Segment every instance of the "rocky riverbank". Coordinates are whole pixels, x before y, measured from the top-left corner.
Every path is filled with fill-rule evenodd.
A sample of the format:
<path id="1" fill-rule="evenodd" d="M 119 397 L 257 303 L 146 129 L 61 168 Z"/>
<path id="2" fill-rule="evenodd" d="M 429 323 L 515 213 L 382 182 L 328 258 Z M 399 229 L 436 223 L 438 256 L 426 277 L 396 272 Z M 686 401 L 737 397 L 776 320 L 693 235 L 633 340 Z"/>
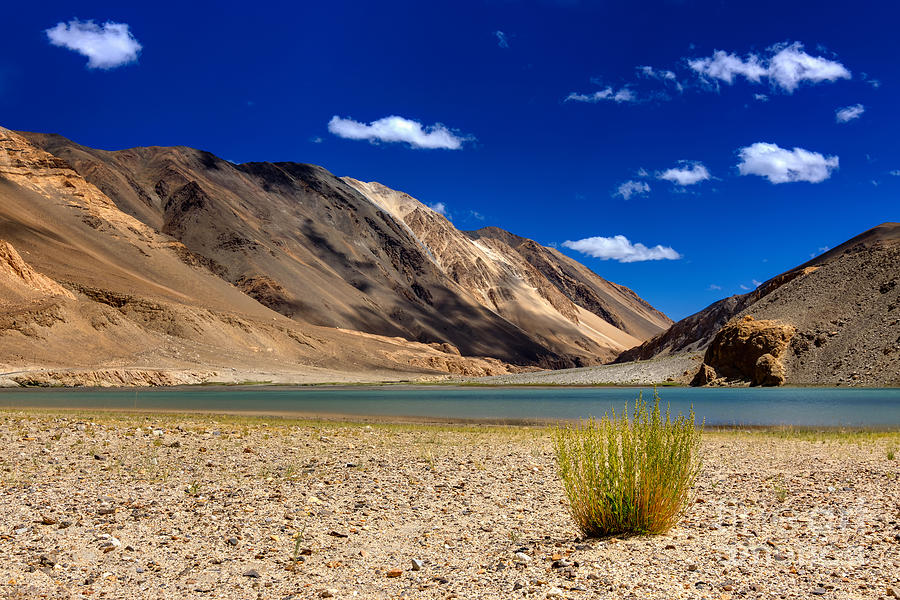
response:
<path id="1" fill-rule="evenodd" d="M 704 469 L 697 485 L 697 497 L 682 524 L 665 536 L 583 541 L 569 518 L 545 428 L 467 427 L 329 423 L 219 416 L 30 414 L 3 412 L 0 421 L 0 597 L 11 598 L 713 598 L 884 598 L 900 596 L 899 434 L 793 434 L 786 432 L 709 432 L 703 440 Z"/>

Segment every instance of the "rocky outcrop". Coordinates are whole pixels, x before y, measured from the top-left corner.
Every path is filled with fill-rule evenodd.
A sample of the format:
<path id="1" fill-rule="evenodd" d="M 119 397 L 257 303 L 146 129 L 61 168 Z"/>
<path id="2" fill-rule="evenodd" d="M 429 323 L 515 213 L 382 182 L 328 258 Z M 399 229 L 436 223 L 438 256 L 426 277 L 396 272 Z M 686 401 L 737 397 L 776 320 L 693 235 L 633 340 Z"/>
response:
<path id="1" fill-rule="evenodd" d="M 57 296 L 69 299 L 74 299 L 73 295 L 54 280 L 36 271 L 27 264 L 12 245 L 4 240 L 0 240 L 0 287 L 5 295 L 16 295 L 21 297 L 46 296 Z"/>
<path id="2" fill-rule="evenodd" d="M 783 384 L 785 379 L 784 366 L 780 360 L 796 331 L 796 326 L 771 320 L 757 320 L 748 315 L 742 319 L 730 322 L 719 330 L 707 350 L 700 370 L 692 383 L 694 385 L 706 385 L 721 377 L 727 380 L 736 380 L 749 381 L 752 386 L 775 386 Z"/>

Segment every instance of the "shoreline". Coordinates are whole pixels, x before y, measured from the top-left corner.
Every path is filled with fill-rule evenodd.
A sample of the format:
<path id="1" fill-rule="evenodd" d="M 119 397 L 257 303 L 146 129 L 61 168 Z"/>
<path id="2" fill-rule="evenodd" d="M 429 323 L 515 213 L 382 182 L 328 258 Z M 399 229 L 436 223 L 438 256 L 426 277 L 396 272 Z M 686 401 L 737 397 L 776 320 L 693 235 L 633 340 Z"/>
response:
<path id="1" fill-rule="evenodd" d="M 370 425 L 428 427 L 516 428 L 546 430 L 560 424 L 574 424 L 588 419 L 526 419 L 504 418 L 449 418 L 420 416 L 351 414 L 345 413 L 326 413 L 310 411 L 279 411 L 180 409 L 146 409 L 123 407 L 95 407 L 77 406 L 55 407 L 27 406 L 0 406 L 0 417 L 18 413 L 29 415 L 50 417 L 54 416 L 65 417 L 73 415 L 86 418 L 112 415 L 136 418 L 162 418 L 183 417 L 187 419 L 198 419 L 235 418 L 262 422 L 273 419 L 279 420 L 281 425 L 294 423 L 307 425 L 317 423 L 339 426 Z M 701 429 L 707 433 L 749 433 L 794 434 L 803 435 L 812 433 L 833 434 L 889 434 L 900 433 L 900 426 L 830 425 L 778 425 L 704 424 Z"/>

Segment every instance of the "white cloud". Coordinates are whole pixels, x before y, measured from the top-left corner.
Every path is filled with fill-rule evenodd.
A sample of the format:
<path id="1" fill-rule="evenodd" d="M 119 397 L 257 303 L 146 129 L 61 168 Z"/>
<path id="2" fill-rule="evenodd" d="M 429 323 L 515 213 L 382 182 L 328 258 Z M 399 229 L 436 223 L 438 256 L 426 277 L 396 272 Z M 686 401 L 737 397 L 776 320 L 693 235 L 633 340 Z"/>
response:
<path id="1" fill-rule="evenodd" d="M 670 70 L 665 70 L 655 69 L 651 66 L 639 66 L 637 68 L 639 73 L 646 77 L 671 81 L 676 81 L 677 78 L 675 73 Z"/>
<path id="2" fill-rule="evenodd" d="M 893 170 L 889 172 L 891 175 L 896 176 L 900 176 L 900 169 L 896 170 Z"/>
<path id="3" fill-rule="evenodd" d="M 628 200 L 633 196 L 639 196 L 644 195 L 650 192 L 650 186 L 645 182 L 629 180 L 619 185 L 613 196 L 621 196 L 623 199 Z"/>
<path id="4" fill-rule="evenodd" d="M 735 76 L 740 75 L 758 84 L 768 72 L 767 68 L 763 66 L 758 56 L 751 54 L 745 60 L 734 54 L 719 50 L 715 50 L 712 57 L 688 60 L 688 66 L 703 77 L 721 80 L 729 84 L 733 83 Z"/>
<path id="5" fill-rule="evenodd" d="M 765 94 L 764 94 L 756 93 L 758 94 L 754 94 L 754 98 L 759 101 L 764 102 L 765 102 L 769 100 L 769 96 Z"/>
<path id="6" fill-rule="evenodd" d="M 623 87 L 617 91 L 611 87 L 607 87 L 602 90 L 589 94 L 582 94 L 573 92 L 568 95 L 565 100 L 570 101 L 593 103 L 597 103 L 603 101 L 613 101 L 617 103 L 630 102 L 635 102 L 638 100 L 636 95 L 627 87 Z"/>
<path id="7" fill-rule="evenodd" d="M 769 77 L 791 94 L 804 80 L 815 83 L 825 81 L 831 82 L 844 78 L 849 79 L 852 75 L 841 63 L 820 57 L 813 57 L 805 52 L 801 43 L 795 42 L 791 44 L 781 44 L 774 46 L 769 50 L 777 50 L 776 54 L 769 60 Z"/>
<path id="8" fill-rule="evenodd" d="M 657 176 L 657 178 L 675 183 L 682 186 L 692 185 L 711 178 L 710 174 L 706 167 L 700 162 L 692 162 L 682 161 L 681 166 L 668 169 Z"/>
<path id="9" fill-rule="evenodd" d="M 751 279 L 752 284 L 757 287 L 758 287 L 763 284 L 759 281 L 754 279 Z"/>
<path id="10" fill-rule="evenodd" d="M 829 178 L 833 170 L 839 167 L 839 158 L 835 156 L 826 157 L 819 153 L 796 147 L 791 150 L 782 149 L 775 144 L 759 142 L 739 150 L 738 154 L 741 161 L 737 166 L 741 175 L 756 175 L 765 177 L 773 184 L 802 181 L 817 183 Z"/>
<path id="11" fill-rule="evenodd" d="M 714 284 L 710 284 L 708 288 L 707 287 L 708 291 L 718 291 L 722 290 L 722 286 Z"/>
<path id="12" fill-rule="evenodd" d="M 624 235 L 617 235 L 613 237 L 592 237 L 574 241 L 566 241 L 561 245 L 592 257 L 604 260 L 615 260 L 622 263 L 627 263 L 654 260 L 673 260 L 680 259 L 681 255 L 672 248 L 659 245 L 650 248 L 640 243 L 632 244 Z"/>
<path id="13" fill-rule="evenodd" d="M 473 139 L 456 135 L 439 122 L 429 127 L 423 127 L 422 123 L 397 116 L 389 116 L 367 124 L 350 119 L 333 116 L 328 125 L 329 132 L 343 138 L 359 140 L 368 140 L 373 143 L 382 142 L 400 142 L 409 144 L 412 148 L 439 149 L 461 149 L 463 142 Z"/>
<path id="14" fill-rule="evenodd" d="M 645 169 L 646 168 L 640 167 L 637 172 L 637 176 L 642 178 L 646 178 L 650 176 L 649 172 Z"/>
<path id="15" fill-rule="evenodd" d="M 93 69 L 112 69 L 136 61 L 142 46 L 130 32 L 128 24 L 109 22 L 98 25 L 91 20 L 85 21 L 74 19 L 66 23 L 61 22 L 45 32 L 51 44 L 74 51 L 88 58 L 87 67 Z"/>
<path id="16" fill-rule="evenodd" d="M 865 107 L 861 104 L 853 105 L 838 109 L 835 114 L 836 122 L 839 123 L 845 123 L 858 118 L 865 112 Z"/>
<path id="17" fill-rule="evenodd" d="M 428 208 L 440 214 L 446 218 L 449 218 L 449 214 L 446 207 L 445 203 L 441 202 L 436 202 L 438 203 L 428 205 Z"/>
<path id="18" fill-rule="evenodd" d="M 841 63 L 818 56 L 812 56 L 805 52 L 800 42 L 777 44 L 767 49 L 771 56 L 763 58 L 756 54 L 749 54 L 744 58 L 732 53 L 716 50 L 711 57 L 707 57 L 687 60 L 689 67 L 705 79 L 723 81 L 731 85 L 737 77 L 741 76 L 754 83 L 761 83 L 765 77 L 773 87 L 779 87 L 788 93 L 793 93 L 802 82 L 818 83 L 825 81 L 833 82 L 839 79 L 849 79 L 852 75 Z"/>
<path id="19" fill-rule="evenodd" d="M 746 284 L 740 284 L 739 286 L 741 290 L 747 291 L 751 289 L 750 287 L 745 285 Z"/>
<path id="20" fill-rule="evenodd" d="M 502 31 L 498 30 L 494 32 L 494 34 L 498 41 L 498 46 L 505 49 L 509 48 L 509 45 L 507 35 Z"/>

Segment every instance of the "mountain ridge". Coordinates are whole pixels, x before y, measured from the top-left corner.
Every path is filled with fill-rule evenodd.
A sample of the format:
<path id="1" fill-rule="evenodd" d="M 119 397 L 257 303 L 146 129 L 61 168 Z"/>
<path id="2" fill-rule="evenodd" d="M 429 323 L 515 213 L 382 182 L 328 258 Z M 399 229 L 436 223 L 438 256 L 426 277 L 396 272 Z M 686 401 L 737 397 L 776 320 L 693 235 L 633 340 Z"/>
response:
<path id="1" fill-rule="evenodd" d="M 71 323 L 81 320 L 86 301 L 132 315 L 163 305 L 172 330 L 192 344 L 199 342 L 177 322 L 207 307 L 221 314 L 243 311 L 253 320 L 274 320 L 288 338 L 328 331 L 327 344 L 337 343 L 336 332 L 352 333 L 355 340 L 377 340 L 370 367 L 399 368 L 382 346 L 403 345 L 399 367 L 412 366 L 413 370 L 502 372 L 525 367 L 560 367 L 602 363 L 671 322 L 628 290 L 606 281 L 582 266 L 580 285 L 595 292 L 593 307 L 550 281 L 544 272 L 502 241 L 460 232 L 441 216 L 406 194 L 380 186 L 381 193 L 406 201 L 405 214 L 374 199 L 374 188 L 361 190 L 319 166 L 294 163 L 230 163 L 207 152 L 181 146 L 137 148 L 118 151 L 94 150 L 53 134 L 15 133 L 0 128 L 0 185 L 0 235 L 40 271 L 76 296 L 78 308 L 67 307 Z M 470 286 L 461 265 L 455 271 L 447 265 L 463 256 L 480 262 L 481 286 Z M 526 239 L 553 261 L 574 261 Z M 604 301 L 622 329 L 596 314 Z M 353 367 L 336 349 L 330 364 Z M 24 208 L 29 202 L 42 208 L 33 216 Z M 287 354 L 309 363 L 295 349 Z M 568 262 L 560 271 L 576 269 Z"/>

